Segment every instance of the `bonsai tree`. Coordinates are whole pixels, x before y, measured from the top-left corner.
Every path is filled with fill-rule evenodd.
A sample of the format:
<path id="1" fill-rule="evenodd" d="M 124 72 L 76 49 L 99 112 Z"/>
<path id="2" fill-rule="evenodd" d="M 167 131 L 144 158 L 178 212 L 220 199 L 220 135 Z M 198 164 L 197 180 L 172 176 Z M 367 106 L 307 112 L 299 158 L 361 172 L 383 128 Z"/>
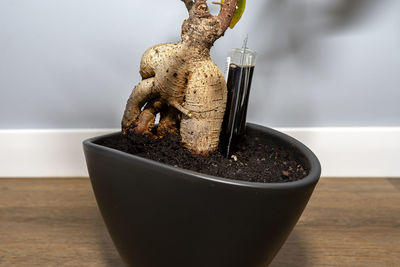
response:
<path id="1" fill-rule="evenodd" d="M 227 88 L 224 76 L 210 57 L 210 50 L 216 40 L 223 36 L 229 26 L 233 27 L 240 18 L 244 10 L 245 0 L 225 0 L 220 3 L 212 2 L 221 6 L 219 13 L 216 17 L 210 13 L 206 0 L 182 0 L 188 10 L 189 16 L 182 24 L 181 42 L 156 45 L 150 48 L 144 53 L 140 65 L 140 73 L 142 80 L 134 89 L 127 102 L 122 122 L 122 132 L 126 135 L 132 133 L 160 137 L 170 134 L 180 134 L 182 145 L 194 154 L 205 155 L 217 149 L 227 98 Z M 159 112 L 160 118 L 156 133 L 152 133 L 156 116 Z"/>

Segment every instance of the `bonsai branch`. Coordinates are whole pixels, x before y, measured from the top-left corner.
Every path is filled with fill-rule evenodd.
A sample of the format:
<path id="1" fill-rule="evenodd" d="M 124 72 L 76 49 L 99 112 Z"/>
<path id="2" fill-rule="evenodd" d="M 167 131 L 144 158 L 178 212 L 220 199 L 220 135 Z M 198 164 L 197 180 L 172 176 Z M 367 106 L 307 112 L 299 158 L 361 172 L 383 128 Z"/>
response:
<path id="1" fill-rule="evenodd" d="M 193 0 L 182 0 L 180 1 L 184 2 L 185 5 L 188 11 L 190 11 L 194 3 Z"/>
<path id="2" fill-rule="evenodd" d="M 220 25 L 221 29 L 224 33 L 229 26 L 236 8 L 238 0 L 225 0 L 224 3 L 217 3 L 221 5 L 221 9 L 217 17 L 220 23 Z"/>

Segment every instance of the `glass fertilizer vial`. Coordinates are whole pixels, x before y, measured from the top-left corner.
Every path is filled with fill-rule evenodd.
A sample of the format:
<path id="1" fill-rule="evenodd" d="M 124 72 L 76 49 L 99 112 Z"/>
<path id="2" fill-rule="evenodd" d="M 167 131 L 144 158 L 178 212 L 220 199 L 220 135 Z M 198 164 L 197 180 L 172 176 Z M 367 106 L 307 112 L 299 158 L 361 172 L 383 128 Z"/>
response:
<path id="1" fill-rule="evenodd" d="M 226 76 L 228 90 L 227 105 L 222 126 L 220 142 L 223 149 L 223 152 L 227 158 L 245 133 L 246 120 L 248 103 L 252 79 L 255 66 L 256 56 L 255 52 L 247 48 L 247 36 L 242 48 L 236 48 L 231 50 L 228 54 Z"/>

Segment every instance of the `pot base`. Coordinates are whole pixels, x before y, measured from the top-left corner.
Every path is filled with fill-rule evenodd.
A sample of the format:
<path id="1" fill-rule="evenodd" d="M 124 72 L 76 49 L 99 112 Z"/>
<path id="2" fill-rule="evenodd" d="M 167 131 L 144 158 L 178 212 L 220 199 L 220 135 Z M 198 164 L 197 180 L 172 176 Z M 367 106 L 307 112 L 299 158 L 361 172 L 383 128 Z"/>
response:
<path id="1" fill-rule="evenodd" d="M 102 139 L 111 135 L 89 139 L 83 143 L 90 177 L 97 202 L 111 236 L 121 256 L 128 265 L 152 267 L 161 266 L 241 266 L 264 266 L 271 262 L 298 220 L 308 201 L 319 178 L 321 169 L 318 160 L 310 150 L 294 139 L 271 129 L 255 125 L 248 125 L 248 132 L 250 136 L 277 140 L 287 146 L 295 148 L 298 158 L 309 170 L 309 174 L 301 180 L 285 183 L 256 183 L 226 179 L 172 167 L 167 165 L 95 144 Z"/>

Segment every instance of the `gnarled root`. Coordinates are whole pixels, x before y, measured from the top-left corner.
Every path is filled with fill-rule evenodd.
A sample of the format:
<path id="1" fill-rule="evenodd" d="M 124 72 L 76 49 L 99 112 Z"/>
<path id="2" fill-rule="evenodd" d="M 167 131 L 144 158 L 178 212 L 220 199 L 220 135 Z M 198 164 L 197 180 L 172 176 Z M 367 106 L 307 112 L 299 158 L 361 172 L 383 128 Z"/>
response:
<path id="1" fill-rule="evenodd" d="M 137 125 L 134 129 L 135 133 L 138 134 L 152 135 L 151 131 L 153 128 L 155 123 L 156 115 L 161 110 L 163 105 L 162 101 L 156 99 L 147 103 L 145 107 L 142 112 L 141 112 L 136 125 Z"/>
<path id="2" fill-rule="evenodd" d="M 181 118 L 181 114 L 171 107 L 169 107 L 163 112 L 161 112 L 160 117 L 160 121 L 158 124 L 157 131 L 157 135 L 161 137 L 165 136 L 169 134 L 177 134 L 179 129 L 179 125 Z"/>
<path id="3" fill-rule="evenodd" d="M 140 72 L 143 79 L 135 88 L 128 100 L 122 121 L 122 128 L 123 134 L 127 134 L 133 130 L 134 133 L 154 136 L 152 129 L 154 127 L 156 115 L 161 114 L 157 132 L 157 136 L 163 136 L 169 133 L 180 133 L 182 144 L 194 154 L 206 155 L 217 148 L 226 101 L 226 84 L 222 74 L 215 64 L 210 59 L 210 49 L 215 41 L 224 34 L 232 18 L 238 0 L 225 0 L 218 15 L 214 16 L 209 12 L 206 0 L 182 0 L 189 12 L 189 17 L 182 25 L 182 41 L 177 43 L 156 45 L 147 50 L 142 57 Z"/>
<path id="4" fill-rule="evenodd" d="M 140 114 L 141 107 L 148 101 L 158 95 L 155 89 L 155 82 L 154 77 L 152 78 L 144 79 L 135 87 L 128 100 L 126 106 L 124 114 L 122 121 L 122 131 L 125 135 L 129 129 L 130 129 L 132 125 L 136 124 Z"/>

